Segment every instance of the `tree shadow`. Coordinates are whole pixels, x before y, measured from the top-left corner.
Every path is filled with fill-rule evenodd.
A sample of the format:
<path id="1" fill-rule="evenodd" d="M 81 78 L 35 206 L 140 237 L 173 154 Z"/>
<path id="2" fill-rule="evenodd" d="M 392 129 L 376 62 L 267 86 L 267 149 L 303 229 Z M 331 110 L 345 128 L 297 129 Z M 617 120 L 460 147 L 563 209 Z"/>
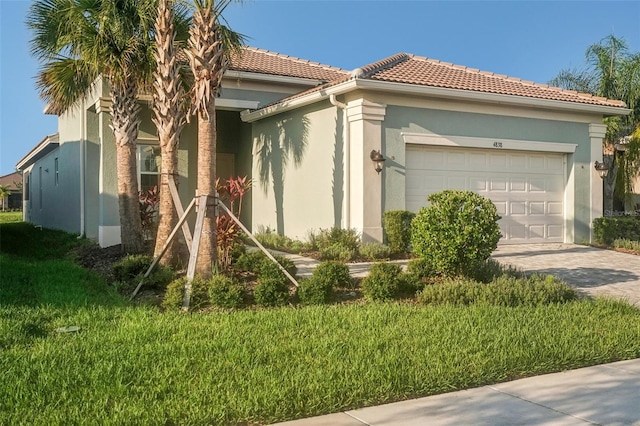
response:
<path id="1" fill-rule="evenodd" d="M 254 150 L 258 158 L 258 177 L 264 193 L 267 193 L 270 177 L 272 182 L 276 207 L 276 230 L 279 235 L 284 235 L 284 192 L 285 188 L 284 181 L 287 167 L 292 161 L 295 168 L 301 165 L 308 144 L 309 120 L 304 114 L 299 116 L 294 115 L 280 120 L 266 120 L 260 127 L 260 134 L 254 140 Z"/>

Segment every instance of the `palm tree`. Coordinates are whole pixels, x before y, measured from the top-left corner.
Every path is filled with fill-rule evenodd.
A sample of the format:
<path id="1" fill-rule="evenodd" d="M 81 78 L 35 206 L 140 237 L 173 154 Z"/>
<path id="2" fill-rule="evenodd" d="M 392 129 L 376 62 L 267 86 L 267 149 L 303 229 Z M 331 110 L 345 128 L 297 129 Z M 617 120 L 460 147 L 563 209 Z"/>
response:
<path id="1" fill-rule="evenodd" d="M 81 99 L 94 84 L 98 76 L 102 76 L 110 84 L 111 106 L 111 128 L 114 133 L 117 159 L 118 193 L 122 248 L 126 252 L 140 252 L 143 248 L 143 237 L 138 196 L 136 157 L 136 142 L 140 120 L 140 106 L 137 100 L 138 91 L 148 83 L 154 66 L 152 33 L 156 10 L 156 0 L 36 0 L 31 6 L 27 24 L 35 32 L 31 44 L 32 53 L 44 64 L 36 81 L 42 98 L 58 113 L 65 111 Z"/>
<path id="2" fill-rule="evenodd" d="M 169 179 L 174 179 L 177 188 L 178 150 L 179 137 L 186 121 L 185 92 L 181 75 L 181 67 L 177 55 L 176 37 L 184 35 L 181 39 L 186 39 L 189 21 L 186 17 L 186 11 L 178 6 L 173 0 L 159 0 L 158 7 L 158 12 L 155 24 L 155 36 L 156 46 L 155 57 L 157 68 L 154 74 L 154 85 L 153 121 L 157 128 L 161 153 L 161 172 L 159 214 L 159 218 L 154 257 L 160 254 L 179 218 L 175 208 L 169 187 Z M 161 262 L 166 265 L 172 264 L 177 257 L 179 246 L 174 240 L 168 248 Z"/>
<path id="3" fill-rule="evenodd" d="M 2 201 L 2 211 L 6 211 L 5 210 L 6 197 L 7 197 L 11 195 L 11 191 L 6 186 L 0 185 L 0 198 Z"/>
<path id="4" fill-rule="evenodd" d="M 242 37 L 220 24 L 221 13 L 232 0 L 194 0 L 195 10 L 193 16 L 187 53 L 194 80 L 192 103 L 194 112 L 198 117 L 198 132 L 197 195 L 214 196 L 216 189 L 216 125 L 215 100 L 225 71 L 229 65 L 231 54 L 241 46 Z M 212 198 L 206 205 L 197 207 L 206 210 L 195 271 L 199 276 L 208 277 L 212 274 L 212 267 L 216 264 L 217 256 L 215 211 Z"/>
<path id="5" fill-rule="evenodd" d="M 549 84 L 571 90 L 575 90 L 595 95 L 624 101 L 632 112 L 626 117 L 605 117 L 604 122 L 607 126 L 607 133 L 604 141 L 605 147 L 604 161 L 609 167 L 610 171 L 604 181 L 604 211 L 613 211 L 614 191 L 620 194 L 622 198 L 628 199 L 631 193 L 633 178 L 638 175 L 640 164 L 640 53 L 629 53 L 626 40 L 610 35 L 587 49 L 585 54 L 587 65 L 586 70 L 562 70 Z M 616 154 L 614 147 L 623 140 L 626 150 L 624 155 Z"/>

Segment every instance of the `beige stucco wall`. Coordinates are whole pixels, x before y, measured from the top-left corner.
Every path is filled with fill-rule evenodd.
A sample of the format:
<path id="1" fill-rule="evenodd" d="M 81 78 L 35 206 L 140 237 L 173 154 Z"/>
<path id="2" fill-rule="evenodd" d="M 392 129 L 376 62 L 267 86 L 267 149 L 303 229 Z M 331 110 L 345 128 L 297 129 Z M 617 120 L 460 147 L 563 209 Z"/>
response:
<path id="1" fill-rule="evenodd" d="M 342 113 L 326 101 L 313 106 L 267 118 L 254 124 L 252 133 L 253 147 L 253 170 L 254 188 L 252 192 L 252 226 L 254 233 L 260 226 L 267 227 L 293 238 L 305 239 L 309 231 L 341 225 L 343 218 L 343 162 Z"/>

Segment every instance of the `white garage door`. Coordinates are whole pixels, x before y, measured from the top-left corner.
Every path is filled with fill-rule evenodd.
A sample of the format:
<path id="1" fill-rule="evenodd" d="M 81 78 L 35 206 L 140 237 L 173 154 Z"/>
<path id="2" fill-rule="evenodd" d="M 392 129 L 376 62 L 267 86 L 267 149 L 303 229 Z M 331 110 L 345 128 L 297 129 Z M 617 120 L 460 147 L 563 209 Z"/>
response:
<path id="1" fill-rule="evenodd" d="M 406 160 L 406 210 L 417 212 L 419 208 L 427 205 L 426 196 L 445 189 L 472 190 L 492 200 L 502 218 L 499 223 L 503 236 L 501 243 L 563 242 L 564 238 L 564 154 L 554 153 L 532 152 L 434 146 L 407 145 Z"/>

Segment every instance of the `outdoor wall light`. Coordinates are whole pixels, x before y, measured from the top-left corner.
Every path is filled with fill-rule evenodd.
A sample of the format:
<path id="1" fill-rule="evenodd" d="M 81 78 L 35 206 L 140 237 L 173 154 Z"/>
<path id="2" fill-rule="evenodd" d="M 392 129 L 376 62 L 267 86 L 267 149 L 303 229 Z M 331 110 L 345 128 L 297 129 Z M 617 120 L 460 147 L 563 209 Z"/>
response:
<path id="1" fill-rule="evenodd" d="M 595 161 L 594 166 L 595 170 L 599 173 L 600 177 L 603 179 L 608 175 L 609 167 L 603 162 Z"/>
<path id="2" fill-rule="evenodd" d="M 371 159 L 374 163 L 374 168 L 375 170 L 379 175 L 382 170 L 384 165 L 384 163 L 386 160 L 380 152 L 381 151 L 372 150 L 370 156 Z"/>

